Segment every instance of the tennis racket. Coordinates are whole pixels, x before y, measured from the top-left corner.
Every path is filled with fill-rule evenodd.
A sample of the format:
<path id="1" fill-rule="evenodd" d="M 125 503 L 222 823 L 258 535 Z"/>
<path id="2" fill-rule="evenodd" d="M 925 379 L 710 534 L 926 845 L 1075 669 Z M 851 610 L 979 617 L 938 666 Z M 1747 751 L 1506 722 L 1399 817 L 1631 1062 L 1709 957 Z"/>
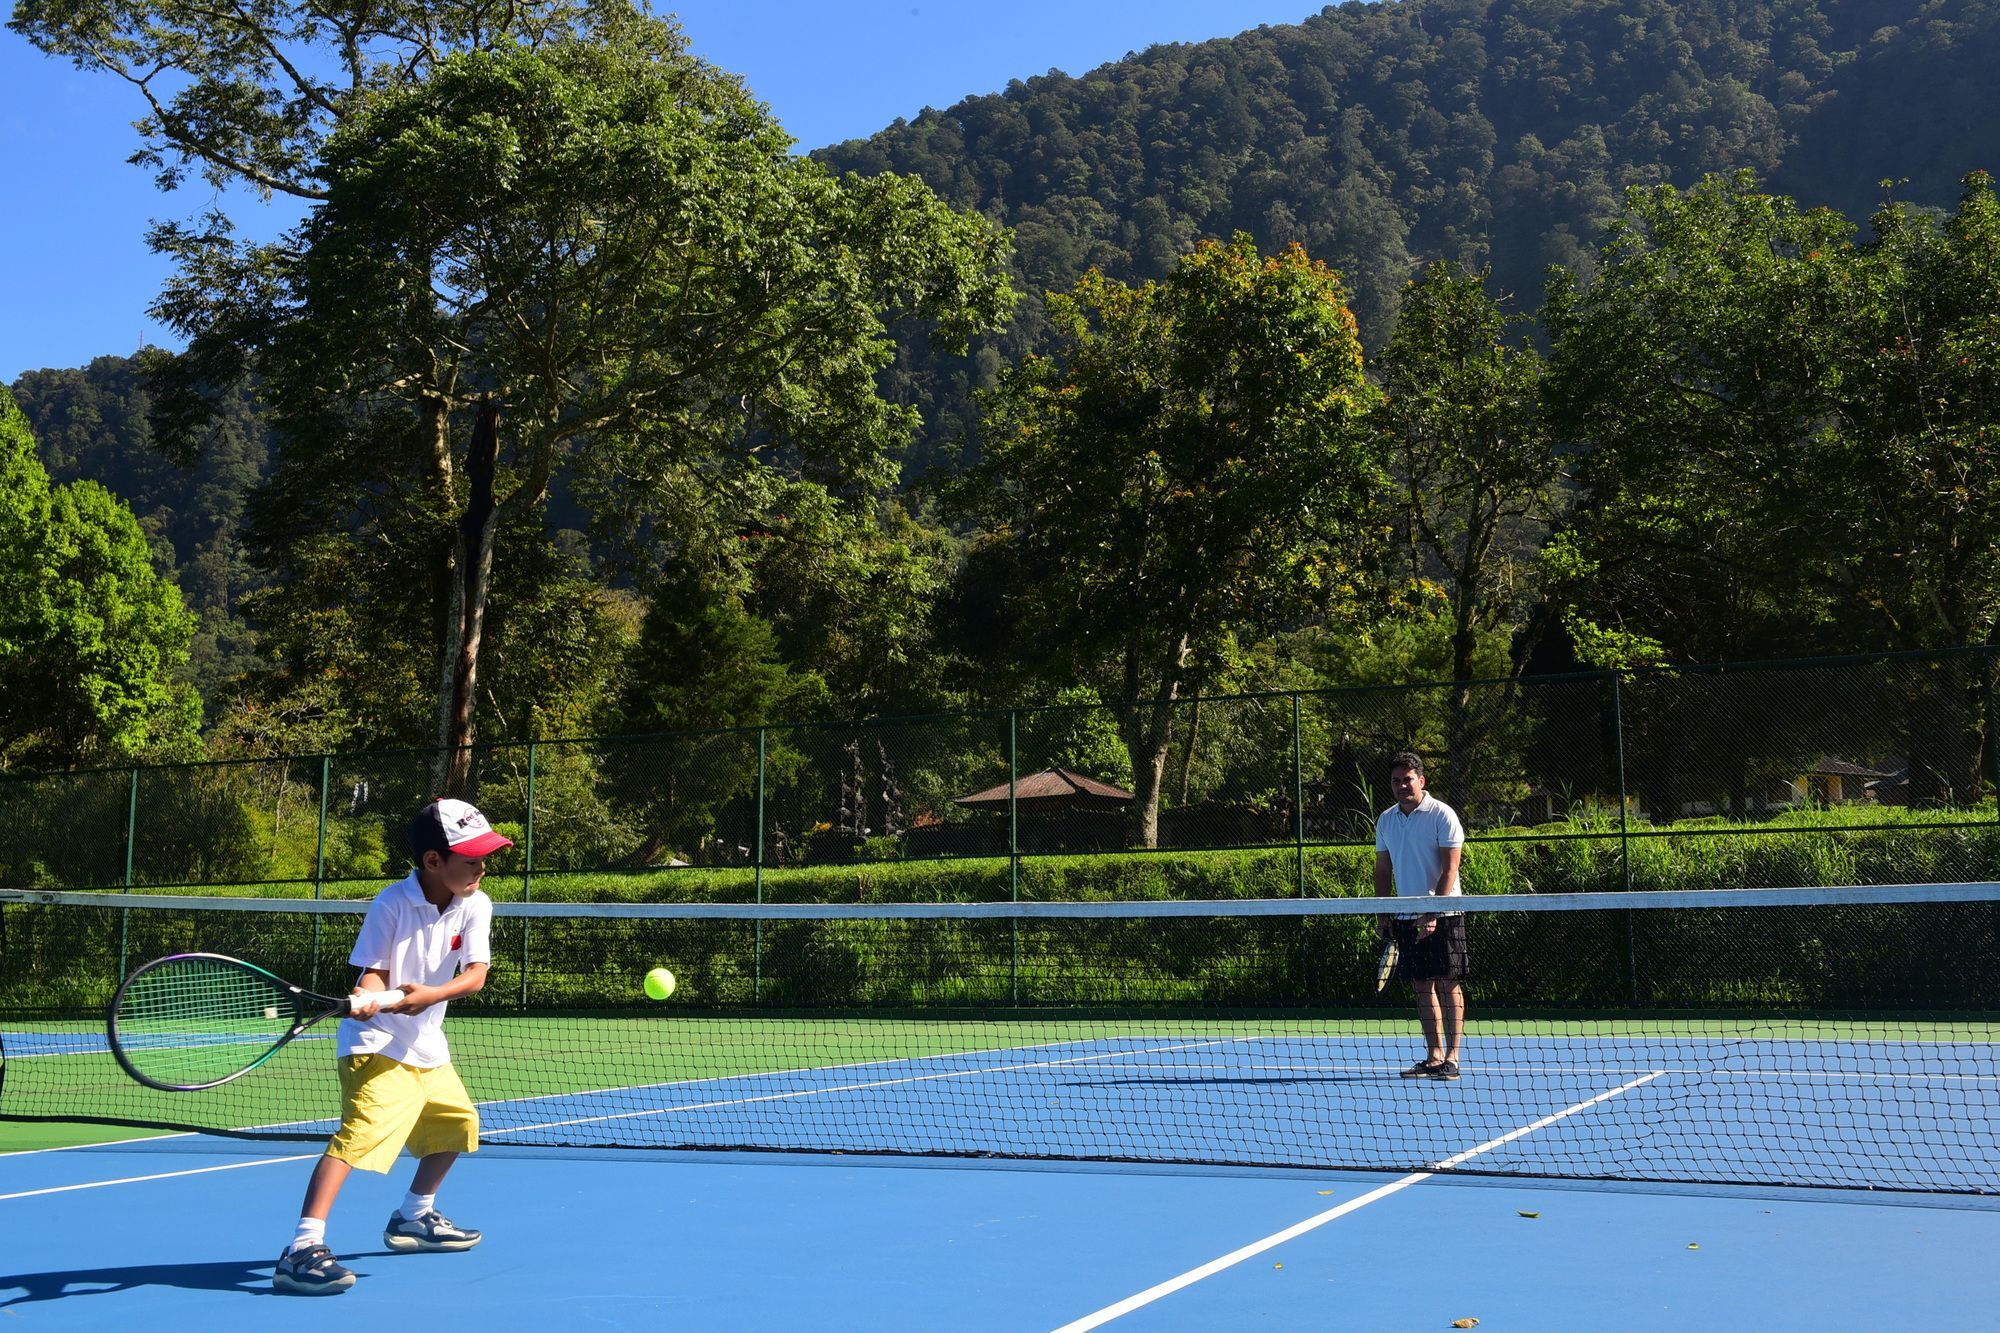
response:
<path id="1" fill-rule="evenodd" d="M 107 1029 L 112 1054 L 127 1074 L 143 1085 L 166 1091 L 192 1091 L 215 1087 L 252 1071 L 320 1020 L 351 1013 L 351 999 L 318 994 L 290 984 L 250 963 L 217 954 L 194 953 L 169 956 L 145 964 L 126 978 L 111 1001 Z M 391 1006 L 405 998 L 401 989 L 379 992 L 378 1005 Z"/>
<path id="2" fill-rule="evenodd" d="M 1376 989 L 1378 993 L 1384 990 L 1395 974 L 1399 960 L 1400 953 L 1397 941 L 1393 937 L 1386 941 L 1379 955 L 1376 973 Z"/>

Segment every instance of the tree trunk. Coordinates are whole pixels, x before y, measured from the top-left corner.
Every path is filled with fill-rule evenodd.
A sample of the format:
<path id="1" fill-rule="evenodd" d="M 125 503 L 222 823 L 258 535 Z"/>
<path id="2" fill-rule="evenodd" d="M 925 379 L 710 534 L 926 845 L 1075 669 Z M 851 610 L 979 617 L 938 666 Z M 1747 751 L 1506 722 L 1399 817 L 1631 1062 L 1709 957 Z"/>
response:
<path id="1" fill-rule="evenodd" d="M 472 435 L 467 466 L 467 498 L 454 538 L 454 574 L 444 630 L 442 660 L 444 664 L 438 699 L 438 755 L 433 767 L 435 795 L 465 796 L 472 778 L 472 745 L 475 733 L 474 705 L 485 614 L 489 594 L 498 512 L 494 492 L 498 447 L 498 403 L 490 397 L 481 402 Z"/>
<path id="2" fill-rule="evenodd" d="M 1140 701 L 1141 677 L 1137 647 L 1128 648 L 1126 664 L 1126 708 L 1123 729 L 1134 776 L 1134 834 L 1136 845 L 1150 850 L 1158 845 L 1159 804 L 1172 735 L 1173 712 L 1190 646 L 1184 634 L 1177 638 L 1167 658 L 1155 699 Z"/>

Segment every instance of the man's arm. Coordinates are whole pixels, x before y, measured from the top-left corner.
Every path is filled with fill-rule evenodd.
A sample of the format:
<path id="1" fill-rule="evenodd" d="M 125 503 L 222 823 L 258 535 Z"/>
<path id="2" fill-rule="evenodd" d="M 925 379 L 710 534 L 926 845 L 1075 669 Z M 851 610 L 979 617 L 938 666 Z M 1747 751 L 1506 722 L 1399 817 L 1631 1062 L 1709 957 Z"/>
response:
<path id="1" fill-rule="evenodd" d="M 1390 853 L 1378 850 L 1374 870 L 1374 892 L 1377 897 L 1394 896 L 1393 868 Z M 1387 915 L 1376 916 L 1378 935 L 1386 939 L 1392 932 L 1392 918 Z"/>
<path id="2" fill-rule="evenodd" d="M 1440 864 L 1440 873 L 1430 891 L 1433 896 L 1444 896 L 1450 886 L 1456 883 L 1463 847 L 1452 846 L 1439 849 L 1443 852 Z M 1435 927 L 1438 917 L 1433 914 L 1424 916 L 1419 920 L 1417 928 L 1420 935 L 1428 935 Z"/>

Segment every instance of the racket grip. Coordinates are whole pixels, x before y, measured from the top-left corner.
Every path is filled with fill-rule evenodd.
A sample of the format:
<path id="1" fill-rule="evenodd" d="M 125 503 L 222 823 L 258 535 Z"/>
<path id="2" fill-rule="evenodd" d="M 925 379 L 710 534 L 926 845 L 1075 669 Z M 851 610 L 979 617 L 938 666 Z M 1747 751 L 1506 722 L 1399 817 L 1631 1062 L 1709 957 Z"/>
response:
<path id="1" fill-rule="evenodd" d="M 370 996 L 376 1001 L 377 1011 L 401 1003 L 405 997 L 404 991 L 400 989 L 389 989 Z M 350 1013 L 352 1010 L 352 997 L 350 997 Z"/>

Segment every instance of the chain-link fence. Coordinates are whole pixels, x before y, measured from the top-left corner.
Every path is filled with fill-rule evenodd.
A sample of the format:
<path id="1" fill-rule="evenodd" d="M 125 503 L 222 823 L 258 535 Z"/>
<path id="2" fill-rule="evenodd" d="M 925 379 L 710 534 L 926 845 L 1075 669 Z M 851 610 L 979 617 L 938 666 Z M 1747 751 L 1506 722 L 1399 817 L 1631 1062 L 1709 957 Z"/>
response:
<path id="1" fill-rule="evenodd" d="M 1954 652 L 1204 698 L 1116 707 L 1063 707 L 477 747 L 468 793 L 517 844 L 486 882 L 497 895 L 809 898 L 1320 895 L 1367 891 L 1374 819 L 1389 805 L 1388 758 L 1406 748 L 1424 756 L 1431 793 L 1458 810 L 1470 834 L 1465 877 L 1473 892 L 1977 881 L 1995 878 L 2000 847 L 1992 649 Z M 361 896 L 404 869 L 406 817 L 432 791 L 433 753 L 399 751 L 0 778 L 0 884 L 16 888 L 192 887 L 307 896 Z"/>

